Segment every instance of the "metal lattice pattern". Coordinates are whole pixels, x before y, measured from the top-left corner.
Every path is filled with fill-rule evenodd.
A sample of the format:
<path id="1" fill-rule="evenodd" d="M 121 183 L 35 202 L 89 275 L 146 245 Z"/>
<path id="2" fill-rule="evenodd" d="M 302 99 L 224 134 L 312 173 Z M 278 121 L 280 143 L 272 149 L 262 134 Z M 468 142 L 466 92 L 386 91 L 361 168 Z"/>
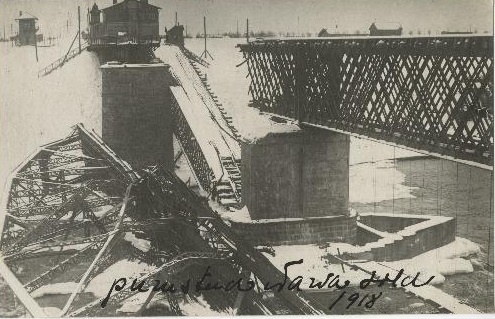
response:
<path id="1" fill-rule="evenodd" d="M 198 142 L 196 140 L 193 133 L 176 100 L 172 98 L 172 112 L 175 120 L 174 133 L 180 143 L 183 150 L 186 154 L 202 188 L 206 191 L 210 191 L 213 173 L 207 162 Z"/>
<path id="2" fill-rule="evenodd" d="M 7 270 L 5 278 L 30 314 L 42 317 L 47 316 L 34 296 L 51 284 L 65 281 L 69 278 L 76 282 L 58 316 L 96 316 L 115 314 L 125 301 L 137 293 L 137 289 L 116 289 L 111 292 L 111 299 L 103 309 L 100 298 L 87 300 L 93 286 L 103 284 L 110 274 L 109 267 L 122 266 L 121 262 L 133 262 L 147 266 L 128 269 L 128 278 L 134 277 L 140 282 L 158 276 L 170 282 L 174 279 L 195 278 L 203 273 L 205 264 L 219 267 L 217 275 L 225 281 L 240 275 L 255 280 L 259 287 L 266 282 L 282 282 L 285 277 L 266 257 L 235 234 L 204 201 L 175 175 L 158 167 L 151 167 L 138 173 L 112 151 L 95 135 L 78 126 L 69 137 L 42 147 L 13 172 L 8 197 L 4 204 L 10 212 L 1 221 L 0 253 L 0 266 Z M 266 299 L 261 291 L 251 291 L 256 301 L 254 312 L 265 311 L 271 314 L 322 314 L 309 303 L 303 292 L 283 291 Z M 201 293 L 207 302 L 218 310 L 225 310 L 234 305 L 237 310 L 242 303 L 243 295 L 237 296 L 233 291 Z M 178 301 L 168 300 L 173 314 L 182 313 Z M 143 312 L 153 299 L 152 289 L 141 307 Z M 197 292 L 190 291 L 191 296 L 198 296 Z"/>
<path id="3" fill-rule="evenodd" d="M 251 80 L 250 90 L 254 101 L 253 105 L 263 111 L 274 113 L 296 119 L 303 123 L 314 124 L 391 142 L 416 149 L 476 162 L 491 165 L 493 149 L 493 38 L 486 36 L 471 36 L 467 37 L 376 38 L 372 37 L 300 40 L 268 40 L 239 45 L 246 59 Z"/>

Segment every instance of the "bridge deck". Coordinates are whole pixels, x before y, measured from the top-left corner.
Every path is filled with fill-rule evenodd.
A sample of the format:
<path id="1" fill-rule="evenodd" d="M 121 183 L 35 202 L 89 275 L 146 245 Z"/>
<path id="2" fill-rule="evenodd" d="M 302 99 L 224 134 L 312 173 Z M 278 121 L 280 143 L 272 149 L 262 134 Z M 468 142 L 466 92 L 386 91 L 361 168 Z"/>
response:
<path id="1" fill-rule="evenodd" d="M 219 157 L 218 153 L 225 154 L 229 154 L 229 151 L 223 140 L 221 135 L 215 123 L 210 118 L 205 108 L 199 107 L 194 107 L 191 101 L 182 87 L 179 86 L 175 87 L 171 87 L 171 91 L 174 98 L 177 102 L 188 124 L 192 131 L 209 166 L 212 170 L 216 178 L 220 178 L 222 171 L 221 162 L 217 158 Z"/>
<path id="2" fill-rule="evenodd" d="M 187 98 L 194 108 L 194 112 L 199 114 L 190 120 L 199 122 L 210 127 L 217 127 L 217 133 L 211 133 L 209 140 L 216 145 L 221 156 L 232 156 L 236 159 L 240 159 L 240 147 L 237 141 L 228 133 L 230 130 L 215 102 L 209 93 L 186 56 L 182 52 L 179 47 L 173 46 L 166 46 L 163 51 L 165 53 L 164 58 L 164 62 L 170 65 L 171 72 L 182 87 Z M 203 130 L 200 134 L 206 134 Z M 206 120 L 211 123 L 206 124 Z"/>
<path id="3" fill-rule="evenodd" d="M 178 86 L 171 87 L 172 97 L 172 110 L 176 123 L 174 132 L 188 160 L 189 164 L 200 187 L 207 192 L 215 190 L 218 198 L 219 202 L 228 207 L 235 206 L 240 203 L 240 146 L 238 142 L 235 129 L 224 115 L 221 110 L 217 100 L 200 77 L 195 67 L 181 48 L 174 46 L 166 46 L 161 52 L 165 54 L 161 58 L 170 65 L 170 69 L 176 80 Z"/>

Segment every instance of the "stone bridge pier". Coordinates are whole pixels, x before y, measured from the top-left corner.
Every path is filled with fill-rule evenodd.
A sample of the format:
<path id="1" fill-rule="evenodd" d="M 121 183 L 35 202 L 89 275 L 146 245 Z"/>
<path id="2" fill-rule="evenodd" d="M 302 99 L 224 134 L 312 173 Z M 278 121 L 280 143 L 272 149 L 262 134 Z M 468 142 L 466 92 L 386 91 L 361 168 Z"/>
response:
<path id="1" fill-rule="evenodd" d="M 234 225 L 245 230 L 254 241 L 261 242 L 259 238 L 264 238 L 266 242 L 277 243 L 308 243 L 332 241 L 353 242 L 356 230 L 355 218 L 349 216 L 349 162 L 350 136 L 317 128 L 304 128 L 299 131 L 270 134 L 260 140 L 242 145 L 242 198 L 248 209 L 252 219 L 262 221 L 255 224 L 258 230 L 249 225 Z"/>
<path id="2" fill-rule="evenodd" d="M 111 62 L 101 66 L 102 76 L 102 138 L 107 144 L 134 167 L 143 167 L 150 165 L 162 164 L 165 169 L 173 169 L 173 123 L 170 105 L 171 97 L 169 87 L 174 81 L 168 70 L 169 66 L 163 63 L 141 64 L 120 64 Z"/>

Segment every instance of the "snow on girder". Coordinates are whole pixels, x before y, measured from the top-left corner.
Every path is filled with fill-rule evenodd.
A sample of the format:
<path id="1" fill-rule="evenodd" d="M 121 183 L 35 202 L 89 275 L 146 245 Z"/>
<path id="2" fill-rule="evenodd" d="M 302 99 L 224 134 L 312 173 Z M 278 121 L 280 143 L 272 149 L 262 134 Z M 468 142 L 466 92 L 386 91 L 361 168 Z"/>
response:
<path id="1" fill-rule="evenodd" d="M 222 176 L 222 168 L 220 160 L 218 157 L 216 147 L 220 153 L 220 154 L 228 152 L 221 135 L 218 129 L 204 108 L 200 107 L 194 107 L 183 88 L 179 86 L 177 87 L 170 87 L 172 93 L 194 136 L 209 166 L 212 170 L 217 180 Z"/>
<path id="2" fill-rule="evenodd" d="M 230 135 L 226 133 L 230 130 L 215 102 L 209 93 L 188 59 L 180 49 L 179 47 L 173 46 L 167 46 L 163 48 L 166 54 L 164 57 L 164 62 L 170 65 L 170 70 L 173 74 L 179 84 L 183 89 L 187 97 L 190 101 L 193 107 L 195 112 L 203 112 L 209 120 L 215 123 L 217 131 L 221 134 L 223 143 L 218 142 L 218 148 L 221 156 L 227 156 L 236 158 L 240 158 L 240 146 L 237 141 L 233 139 Z"/>
<path id="3" fill-rule="evenodd" d="M 85 129 L 83 125 L 80 123 L 76 125 L 78 131 L 80 135 L 81 142 L 88 142 L 89 146 L 101 156 L 101 157 L 109 162 L 113 168 L 117 169 L 129 182 L 136 182 L 140 177 L 138 173 L 132 169 L 129 163 L 120 158 L 116 153 L 107 146 L 99 136 Z"/>

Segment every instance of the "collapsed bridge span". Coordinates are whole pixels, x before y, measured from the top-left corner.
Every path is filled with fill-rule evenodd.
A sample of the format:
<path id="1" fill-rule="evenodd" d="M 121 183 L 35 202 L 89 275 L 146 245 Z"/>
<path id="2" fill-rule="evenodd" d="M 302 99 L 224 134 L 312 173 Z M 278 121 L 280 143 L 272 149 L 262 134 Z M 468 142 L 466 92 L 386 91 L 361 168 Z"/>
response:
<path id="1" fill-rule="evenodd" d="M 100 306 L 100 300 L 88 301 L 88 294 L 99 294 L 95 288 L 107 275 L 116 276 L 109 270 L 127 263 L 128 277 L 157 276 L 169 280 L 176 276 L 198 276 L 203 270 L 194 260 L 206 260 L 223 271 L 219 276 L 224 280 L 240 277 L 253 280 L 261 285 L 266 282 L 284 282 L 284 275 L 258 251 L 234 234 L 212 209 L 177 177 L 159 167 L 151 167 L 140 172 L 135 170 L 115 153 L 95 134 L 88 131 L 78 124 L 67 138 L 43 146 L 14 171 L 3 207 L 1 245 L 2 274 L 30 313 L 41 317 L 47 315 L 37 301 L 43 290 L 55 283 L 64 284 L 70 278 L 78 278 L 66 301 L 52 305 L 60 309 L 60 316 L 110 315 L 136 294 L 124 289 L 112 295 L 112 301 L 104 310 Z M 312 306 L 303 293 L 289 291 L 268 295 L 263 291 L 254 289 L 248 293 L 254 304 L 243 302 L 246 298 L 235 291 L 204 293 L 203 298 L 218 310 L 234 309 L 236 313 L 283 314 L 320 314 L 321 312 Z M 180 305 L 190 297 L 170 294 L 161 297 L 147 294 L 140 308 L 140 313 L 157 303 L 163 303 L 175 315 L 183 314 Z M 162 226 L 155 227 L 157 222 Z"/>

